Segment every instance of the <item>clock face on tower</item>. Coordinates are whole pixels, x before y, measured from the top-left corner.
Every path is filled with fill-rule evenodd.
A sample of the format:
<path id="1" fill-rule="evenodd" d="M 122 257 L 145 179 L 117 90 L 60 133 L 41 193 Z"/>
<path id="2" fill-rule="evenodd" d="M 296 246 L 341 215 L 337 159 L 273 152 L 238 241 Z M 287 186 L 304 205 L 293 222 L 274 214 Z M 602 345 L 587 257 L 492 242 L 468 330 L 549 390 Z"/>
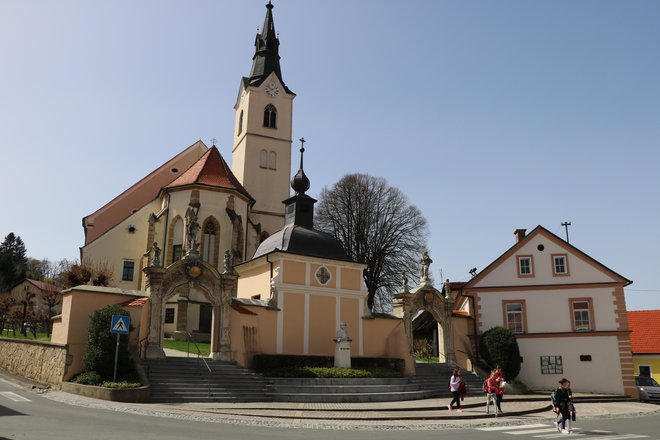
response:
<path id="1" fill-rule="evenodd" d="M 273 83 L 270 83 L 266 85 L 265 90 L 268 96 L 272 97 L 276 97 L 279 93 L 280 89 L 277 85 Z"/>

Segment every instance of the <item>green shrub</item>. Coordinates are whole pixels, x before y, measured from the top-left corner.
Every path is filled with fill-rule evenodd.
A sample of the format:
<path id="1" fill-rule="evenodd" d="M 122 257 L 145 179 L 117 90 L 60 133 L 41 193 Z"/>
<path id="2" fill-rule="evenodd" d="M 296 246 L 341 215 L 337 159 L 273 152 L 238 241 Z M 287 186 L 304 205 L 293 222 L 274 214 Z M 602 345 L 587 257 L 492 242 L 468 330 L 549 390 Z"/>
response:
<path id="1" fill-rule="evenodd" d="M 118 389 L 129 389 L 141 387 L 143 385 L 139 382 L 130 382 L 126 381 L 116 382 L 108 381 L 104 381 L 100 386 L 107 388 Z"/>
<path id="2" fill-rule="evenodd" d="M 102 382 L 102 378 L 100 374 L 95 371 L 87 371 L 80 374 L 74 377 L 71 381 L 75 383 L 86 385 L 98 385 Z"/>
<path id="3" fill-rule="evenodd" d="M 400 371 L 384 368 L 364 369 L 324 367 L 281 367 L 269 371 L 267 375 L 271 377 L 304 378 L 384 378 L 401 377 L 402 373 Z"/>
<path id="4" fill-rule="evenodd" d="M 273 371 L 281 369 L 290 369 L 306 367 L 325 368 L 334 368 L 334 356 L 307 356 L 285 355 L 268 355 L 260 354 L 254 356 L 251 368 L 265 375 L 272 375 Z M 402 359 L 388 358 L 378 358 L 356 357 L 351 360 L 352 367 L 355 369 L 377 369 L 394 370 L 400 372 L 404 372 L 405 363 Z"/>
<path id="5" fill-rule="evenodd" d="M 516 378 L 520 371 L 520 352 L 515 335 L 509 330 L 502 327 L 493 327 L 484 333 L 480 338 L 479 345 L 481 356 L 489 369 L 493 369 L 498 366 L 502 369 L 502 372 L 506 380 L 510 381 Z"/>
<path id="6" fill-rule="evenodd" d="M 94 312 L 91 317 L 88 332 L 88 338 L 87 349 L 83 359 L 84 364 L 87 371 L 96 371 L 105 379 L 113 379 L 117 335 L 110 332 L 112 315 L 129 315 L 129 313 L 117 305 L 109 305 Z M 128 335 L 121 335 L 120 340 L 117 370 L 119 376 L 123 375 L 132 370 L 132 368 L 129 357 L 128 342 Z"/>

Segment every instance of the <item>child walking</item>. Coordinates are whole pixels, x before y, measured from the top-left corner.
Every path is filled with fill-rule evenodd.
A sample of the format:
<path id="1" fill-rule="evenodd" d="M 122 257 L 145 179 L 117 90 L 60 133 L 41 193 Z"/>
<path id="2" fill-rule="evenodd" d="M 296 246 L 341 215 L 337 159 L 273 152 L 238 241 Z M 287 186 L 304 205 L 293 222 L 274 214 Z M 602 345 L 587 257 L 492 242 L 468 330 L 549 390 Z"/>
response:
<path id="1" fill-rule="evenodd" d="M 449 383 L 449 387 L 453 398 L 451 402 L 448 406 L 448 410 L 452 411 L 454 402 L 456 406 L 458 412 L 462 412 L 461 405 L 460 393 L 461 383 L 462 382 L 460 368 L 453 369 L 454 370 Z"/>

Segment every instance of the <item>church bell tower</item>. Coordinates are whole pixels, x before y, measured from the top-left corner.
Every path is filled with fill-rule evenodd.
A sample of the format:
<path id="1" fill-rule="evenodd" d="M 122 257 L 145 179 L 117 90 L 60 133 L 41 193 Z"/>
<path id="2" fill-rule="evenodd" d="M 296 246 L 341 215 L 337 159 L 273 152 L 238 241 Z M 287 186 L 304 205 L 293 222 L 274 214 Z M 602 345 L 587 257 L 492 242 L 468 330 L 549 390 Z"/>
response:
<path id="1" fill-rule="evenodd" d="M 292 104 L 296 95 L 284 84 L 280 67 L 279 44 L 273 21 L 273 5 L 269 2 L 266 6 L 266 14 L 263 26 L 255 39 L 255 51 L 249 77 L 242 77 L 235 107 L 235 126 L 232 151 L 232 170 L 240 182 L 256 201 L 250 212 L 250 221 L 255 227 L 255 243 L 250 243 L 251 239 L 248 233 L 248 246 L 255 250 L 261 239 L 281 229 L 284 224 L 284 206 L 281 202 L 289 197 L 289 183 L 291 164 L 292 122 Z"/>

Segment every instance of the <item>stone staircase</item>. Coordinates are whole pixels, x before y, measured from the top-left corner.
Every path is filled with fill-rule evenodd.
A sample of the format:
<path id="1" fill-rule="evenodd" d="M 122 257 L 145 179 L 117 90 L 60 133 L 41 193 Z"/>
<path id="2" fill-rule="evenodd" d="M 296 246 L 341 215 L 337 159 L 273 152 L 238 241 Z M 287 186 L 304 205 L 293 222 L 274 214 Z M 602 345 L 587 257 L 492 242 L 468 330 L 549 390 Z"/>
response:
<path id="1" fill-rule="evenodd" d="M 428 364 L 416 363 L 417 375 L 412 377 L 381 379 L 321 379 L 299 378 L 267 378 L 273 390 L 271 396 L 274 401 L 303 402 L 351 403 L 364 402 L 382 402 L 412 400 L 418 400 L 435 397 L 449 397 L 448 382 L 454 369 L 445 364 Z M 463 372 L 463 378 L 468 386 L 468 395 L 482 395 L 481 387 L 483 381 L 477 375 L 467 372 Z"/>
<path id="2" fill-rule="evenodd" d="M 145 366 L 151 387 L 150 402 L 257 402 L 280 401 L 289 402 L 332 403 L 387 402 L 393 401 L 420 400 L 435 397 L 449 397 L 448 383 L 453 369 L 445 364 L 416 364 L 417 375 L 412 377 L 392 378 L 339 379 L 287 378 L 264 377 L 248 369 L 231 364 L 207 360 L 211 372 L 210 374 L 202 360 L 195 358 L 168 358 L 148 361 Z M 482 380 L 474 374 L 463 371 L 463 378 L 468 385 L 468 395 L 481 395 Z"/>
<path id="3" fill-rule="evenodd" d="M 447 397 L 451 396 L 448 386 L 454 368 L 444 363 L 416 363 L 416 375 L 413 379 L 416 383 L 420 384 L 422 388 L 430 392 L 432 397 Z M 461 376 L 467 386 L 468 390 L 467 395 L 472 396 L 483 395 L 482 391 L 483 379 L 472 372 L 462 371 Z"/>
<path id="4" fill-rule="evenodd" d="M 147 361 L 144 366 L 150 382 L 150 401 L 178 403 L 183 402 L 260 402 L 273 400 L 270 396 L 272 390 L 262 376 L 250 370 L 231 364 L 207 360 L 210 369 L 210 373 L 201 359 L 195 358 L 180 358 L 173 357 L 164 359 Z"/>

